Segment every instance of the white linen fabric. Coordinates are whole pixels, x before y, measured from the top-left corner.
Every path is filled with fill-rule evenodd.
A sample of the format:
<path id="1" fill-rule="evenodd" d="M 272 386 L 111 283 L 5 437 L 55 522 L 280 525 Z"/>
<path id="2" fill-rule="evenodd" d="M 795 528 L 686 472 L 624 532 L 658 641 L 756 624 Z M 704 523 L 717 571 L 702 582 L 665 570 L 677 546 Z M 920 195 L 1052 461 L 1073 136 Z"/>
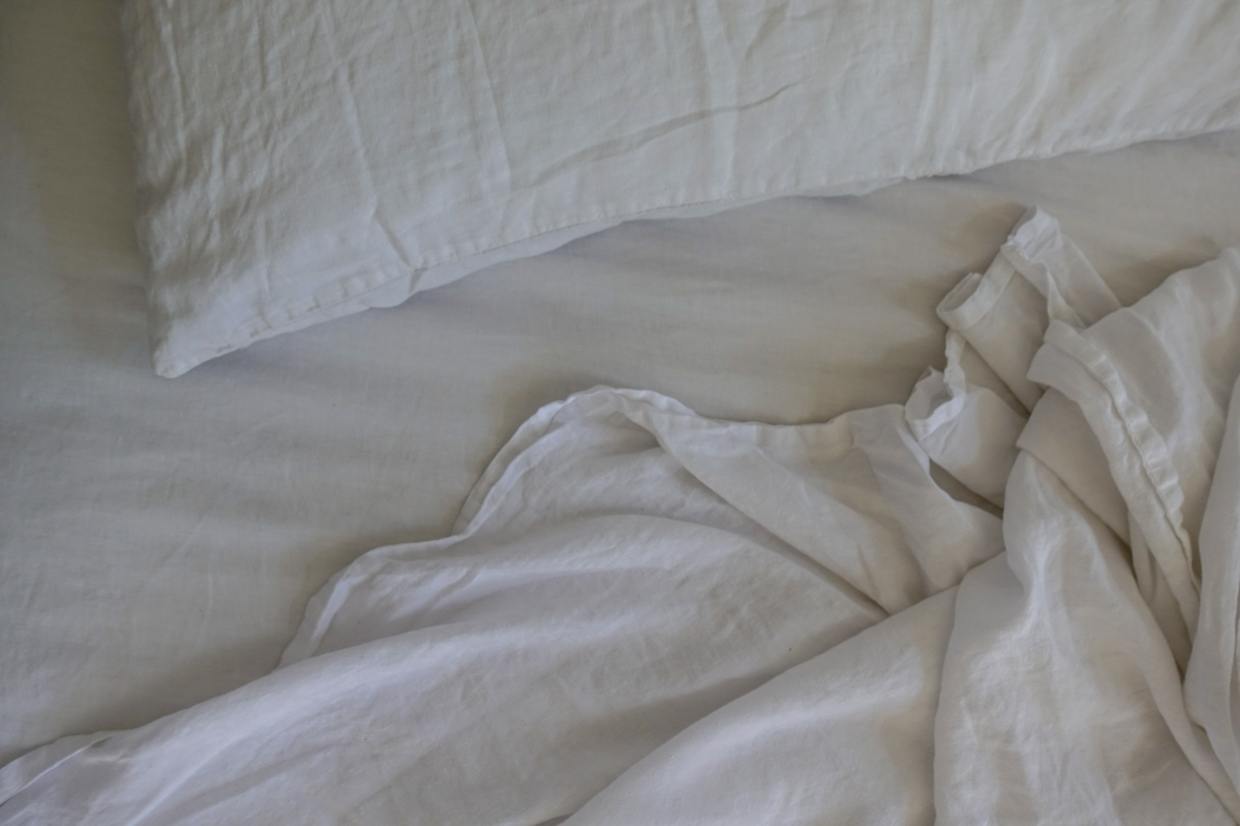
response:
<path id="1" fill-rule="evenodd" d="M 133 235 L 133 173 L 116 0 L 17 0 L 0 4 L 0 608 L 0 764 L 70 733 L 134 728 L 269 674 L 297 627 L 308 600 L 333 574 L 373 546 L 443 536 L 488 462 L 522 422 L 545 404 L 599 384 L 649 388 L 673 396 L 708 417 L 788 423 L 822 422 L 850 409 L 903 401 L 928 363 L 942 368 L 943 340 L 933 307 L 966 272 L 983 271 L 1028 203 L 1041 203 L 1060 219 L 1119 296 L 1130 303 L 1173 272 L 1217 256 L 1220 247 L 1240 245 L 1240 131 L 1007 165 L 966 176 L 905 182 L 859 198 L 784 198 L 700 219 L 630 222 L 535 258 L 509 262 L 385 312 L 361 314 L 223 357 L 171 383 L 149 370 L 144 271 Z M 973 353 L 966 349 L 963 364 L 975 382 Z"/>
<path id="2" fill-rule="evenodd" d="M 711 421 L 658 394 L 600 388 L 544 408 L 501 451 L 466 505 L 455 533 L 444 540 L 376 549 L 345 569 L 315 598 L 278 671 L 238 690 L 129 732 L 74 738 L 34 751 L 0 771 L 0 822 L 203 823 L 224 821 L 541 823 L 574 814 L 575 823 L 857 819 L 903 822 L 1228 822 L 1239 813 L 1233 726 L 1234 637 L 1202 639 L 1202 628 L 1233 622 L 1236 593 L 1203 581 L 1197 571 L 1227 572 L 1236 497 L 1234 459 L 1214 460 L 1236 437 L 1226 414 L 1240 367 L 1240 253 L 1177 275 L 1128 310 L 1114 310 L 1087 328 L 1091 304 L 1116 301 L 1049 217 L 1035 211 L 1014 232 L 1001 259 L 1022 258 L 1044 273 L 1045 344 L 1033 357 L 1023 335 L 1029 302 L 990 302 L 1013 337 L 990 337 L 975 354 L 990 365 L 1030 360 L 1029 377 L 1049 390 L 1033 408 L 1059 410 L 1070 422 L 1063 431 L 1011 427 L 1018 410 L 985 385 L 959 337 L 950 349 L 947 374 L 927 374 L 907 405 L 858 410 L 820 425 L 775 426 Z M 959 484 L 1010 468 L 1002 518 L 947 493 L 915 431 L 932 437 L 966 414 L 977 436 L 931 441 L 944 459 L 957 444 Z M 1091 475 L 1067 467 L 1100 456 L 1126 513 L 1131 549 L 1070 488 Z M 1189 656 L 1187 686 L 1176 663 L 1184 632 Z"/>
<path id="3" fill-rule="evenodd" d="M 546 408 L 521 429 L 481 482 L 459 532 L 447 540 L 375 550 L 342 572 L 314 601 L 280 668 L 268 678 L 130 733 L 110 736 L 65 761 L 59 749 L 29 754 L 10 766 L 0 784 L 14 786 L 13 776 L 36 779 L 0 810 L 13 823 L 97 818 L 98 822 L 318 822 L 537 823 L 570 813 L 640 757 L 706 713 L 872 624 L 956 583 L 970 566 L 1000 551 L 1000 520 L 941 491 L 896 405 L 851 413 L 823 425 L 779 427 L 711 422 L 657 395 L 601 389 Z M 289 795 L 292 788 L 322 789 L 307 795 Z M 97 788 L 88 801 L 76 790 Z"/>
<path id="4" fill-rule="evenodd" d="M 212 3 L 126 0 L 124 16 L 140 197 L 139 236 L 151 269 L 151 322 L 156 370 L 168 377 L 261 339 L 374 306 L 388 306 L 496 262 L 532 255 L 628 219 L 696 215 L 782 195 L 857 193 L 900 179 L 967 172 L 1012 159 L 1114 148 L 1142 140 L 1190 135 L 1240 125 L 1240 7 L 1230 0 L 1148 2 L 1115 8 L 1066 0 L 938 1 L 697 2 L 534 0 L 427 2 L 423 0 L 220 0 Z"/>

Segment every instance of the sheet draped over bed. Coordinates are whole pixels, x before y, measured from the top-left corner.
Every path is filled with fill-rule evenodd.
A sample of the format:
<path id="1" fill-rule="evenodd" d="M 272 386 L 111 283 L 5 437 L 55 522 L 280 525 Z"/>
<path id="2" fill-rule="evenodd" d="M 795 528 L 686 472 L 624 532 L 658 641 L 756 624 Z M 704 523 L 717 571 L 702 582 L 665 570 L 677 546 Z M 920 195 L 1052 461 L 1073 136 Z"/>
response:
<path id="1" fill-rule="evenodd" d="M 850 412 L 825 424 L 782 426 L 712 421 L 657 393 L 597 388 L 540 410 L 498 455 L 466 503 L 454 534 L 439 541 L 377 548 L 341 572 L 314 598 L 277 671 L 240 689 L 131 731 L 66 738 L 0 769 L 0 823 L 412 823 L 527 824 L 904 822 L 1227 823 L 1240 816 L 1240 685 L 1236 665 L 1239 578 L 1240 434 L 1233 387 L 1240 373 L 1240 253 L 1179 274 L 1126 310 L 1045 212 L 1030 213 L 985 273 L 967 277 L 939 306 L 948 329 L 946 370 L 929 370 L 906 403 Z"/>

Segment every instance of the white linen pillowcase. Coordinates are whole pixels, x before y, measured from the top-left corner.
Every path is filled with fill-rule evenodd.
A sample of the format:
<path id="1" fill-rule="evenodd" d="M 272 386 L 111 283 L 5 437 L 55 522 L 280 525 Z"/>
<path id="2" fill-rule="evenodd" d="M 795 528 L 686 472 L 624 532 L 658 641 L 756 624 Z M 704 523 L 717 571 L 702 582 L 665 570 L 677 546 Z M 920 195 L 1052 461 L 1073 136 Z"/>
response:
<path id="1" fill-rule="evenodd" d="M 1231 0 L 1082 4 L 1073 0 L 1006 0 L 982 4 L 953 0 L 700 0 L 687 4 L 640 0 L 193 0 L 126 0 L 123 16 L 140 195 L 139 236 L 150 267 L 151 330 L 157 372 L 169 377 L 258 340 L 374 306 L 389 306 L 496 262 L 533 255 L 631 218 L 699 215 L 777 195 L 858 193 L 903 178 L 970 171 L 1000 162 L 1193 134 L 1240 125 L 1240 5 Z"/>

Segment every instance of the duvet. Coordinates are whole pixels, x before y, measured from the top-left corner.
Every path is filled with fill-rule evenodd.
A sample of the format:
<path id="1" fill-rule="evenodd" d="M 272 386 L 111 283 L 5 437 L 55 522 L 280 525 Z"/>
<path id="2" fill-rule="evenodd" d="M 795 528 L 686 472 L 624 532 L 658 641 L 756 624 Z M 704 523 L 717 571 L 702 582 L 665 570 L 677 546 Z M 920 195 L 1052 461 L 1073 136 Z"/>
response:
<path id="1" fill-rule="evenodd" d="M 1013 823 L 1230 823 L 1240 816 L 1240 675 L 1236 668 L 1240 550 L 1240 252 L 1178 274 L 1126 309 L 1048 214 L 1033 210 L 1017 227 L 987 272 L 966 277 L 939 305 L 947 329 L 945 370 L 929 369 L 905 404 L 854 411 L 822 424 L 779 426 L 709 420 L 657 393 L 598 387 L 542 409 L 520 429 L 479 481 L 449 538 L 372 550 L 337 575 L 312 602 L 278 669 L 253 684 L 133 730 L 64 738 L 0 769 L 0 824 L 136 824 L 398 824 Z"/>

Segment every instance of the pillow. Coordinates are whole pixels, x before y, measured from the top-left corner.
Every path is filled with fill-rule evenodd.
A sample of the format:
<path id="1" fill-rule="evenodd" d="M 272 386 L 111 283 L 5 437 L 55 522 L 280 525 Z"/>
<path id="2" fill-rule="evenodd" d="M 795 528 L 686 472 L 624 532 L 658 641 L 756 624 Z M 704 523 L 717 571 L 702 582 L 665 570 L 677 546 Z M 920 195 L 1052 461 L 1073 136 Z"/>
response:
<path id="1" fill-rule="evenodd" d="M 857 193 L 902 178 L 971 171 L 1000 161 L 1106 148 L 1240 125 L 1240 4 L 1230 0 L 1082 3 L 1077 0 L 695 0 L 132 0 L 123 11 L 139 184 L 139 236 L 149 267 L 155 369 L 167 377 L 267 337 L 374 306 L 388 306 L 494 263 L 535 254 L 628 219 L 701 214 L 780 195 Z"/>

